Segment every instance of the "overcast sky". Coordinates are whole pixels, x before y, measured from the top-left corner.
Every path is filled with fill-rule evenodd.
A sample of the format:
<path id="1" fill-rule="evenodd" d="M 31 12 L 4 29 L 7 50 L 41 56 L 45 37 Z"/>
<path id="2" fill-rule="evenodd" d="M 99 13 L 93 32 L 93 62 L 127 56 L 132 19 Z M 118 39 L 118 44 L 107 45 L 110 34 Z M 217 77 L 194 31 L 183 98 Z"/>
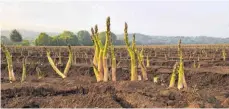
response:
<path id="1" fill-rule="evenodd" d="M 82 30 L 91 30 L 89 29 L 97 23 L 100 31 L 105 29 L 106 16 L 111 16 L 111 28 L 112 32 L 118 33 L 123 33 L 124 26 L 124 22 L 127 22 L 129 26 L 129 33 L 141 33 L 150 35 L 189 36 L 196 36 L 203 35 L 219 37 L 229 37 L 229 1 L 224 1 L 219 2 L 215 1 L 209 2 L 205 1 L 199 2 L 201 1 L 183 1 L 185 2 L 173 1 L 168 2 L 164 1 L 163 2 L 155 1 L 127 1 L 123 2 L 119 1 L 114 2 L 108 1 L 97 1 L 93 2 L 89 1 L 84 2 L 80 1 L 52 1 L 46 2 L 42 1 L 22 2 L 6 2 L 0 1 L 0 20 L 2 30 L 15 28 L 20 29 L 24 29 L 36 31 L 55 32 L 61 32 L 64 30 L 69 30 L 75 32 Z"/>

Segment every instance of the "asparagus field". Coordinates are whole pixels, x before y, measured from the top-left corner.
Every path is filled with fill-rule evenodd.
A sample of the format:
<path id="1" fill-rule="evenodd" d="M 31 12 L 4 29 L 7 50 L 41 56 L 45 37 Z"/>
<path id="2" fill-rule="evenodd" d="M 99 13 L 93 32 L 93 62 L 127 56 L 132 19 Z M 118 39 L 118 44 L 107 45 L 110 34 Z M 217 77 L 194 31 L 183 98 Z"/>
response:
<path id="1" fill-rule="evenodd" d="M 130 56 L 126 46 L 118 46 L 114 47 L 114 54 L 107 53 L 107 77 L 100 78 L 100 69 L 94 64 L 96 55 L 94 47 L 85 46 L 81 47 L 74 46 L 64 47 L 55 46 L 49 47 L 34 47 L 30 46 L 26 47 L 8 46 L 1 49 L 1 107 L 10 107 L 19 108 L 23 107 L 58 108 L 63 107 L 67 108 L 78 107 L 93 107 L 106 108 L 111 107 L 116 108 L 120 107 L 129 108 L 178 107 L 205 107 L 229 108 L 229 45 L 183 45 L 182 42 L 179 50 L 178 45 L 138 46 L 130 48 L 141 55 L 136 55 L 136 74 L 132 75 L 132 69 L 133 55 Z M 179 66 L 180 58 L 183 62 L 183 73 L 187 87 L 181 88 L 177 87 L 177 81 L 179 84 L 179 74 L 174 73 Z M 5 50 L 9 52 L 12 57 L 12 68 L 15 80 L 8 77 L 11 75 L 9 71 L 9 61 L 6 55 Z M 114 61 L 112 60 L 115 55 L 116 65 L 115 73 L 113 75 L 113 65 Z M 182 51 L 182 55 L 179 55 L 180 51 Z M 173 79 L 175 83 L 171 84 Z M 141 72 L 145 71 L 146 75 Z M 50 64 L 52 60 L 53 65 Z"/>

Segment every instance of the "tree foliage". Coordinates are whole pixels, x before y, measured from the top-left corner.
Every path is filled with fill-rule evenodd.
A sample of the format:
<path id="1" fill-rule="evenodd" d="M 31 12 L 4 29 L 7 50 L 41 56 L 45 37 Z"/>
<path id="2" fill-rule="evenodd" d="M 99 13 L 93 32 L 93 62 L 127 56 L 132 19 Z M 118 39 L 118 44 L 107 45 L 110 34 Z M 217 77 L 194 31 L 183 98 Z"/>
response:
<path id="1" fill-rule="evenodd" d="M 18 44 L 25 46 L 29 45 L 44 46 L 65 46 L 69 45 L 74 46 L 91 46 L 93 45 L 90 34 L 89 32 L 85 30 L 82 30 L 77 32 L 77 35 L 70 31 L 64 31 L 60 34 L 55 36 L 49 36 L 47 33 L 43 32 L 39 34 L 35 40 L 35 41 L 30 42 L 27 40 L 22 41 L 24 42 L 17 43 Z M 116 43 L 117 36 L 113 33 L 111 33 L 112 40 L 115 45 L 123 43 L 124 42 L 118 42 Z M 106 33 L 105 31 L 100 33 L 99 32 L 99 37 L 100 37 L 103 44 L 105 41 Z M 7 42 L 7 38 L 4 37 L 0 40 L 4 40 L 4 42 Z M 16 44 L 16 42 L 14 43 Z"/>
<path id="2" fill-rule="evenodd" d="M 47 46 L 51 45 L 51 37 L 45 33 L 43 32 L 39 34 L 39 35 L 35 41 L 35 45 L 38 46 Z"/>
<path id="3" fill-rule="evenodd" d="M 87 46 L 92 46 L 93 44 L 90 37 L 91 37 L 89 32 L 85 30 L 82 30 L 78 32 L 77 35 L 79 40 L 82 45 Z"/>
<path id="4" fill-rule="evenodd" d="M 64 32 L 56 36 L 51 37 L 45 33 L 40 33 L 40 35 L 38 37 L 35 41 L 35 45 L 40 46 L 65 46 L 69 45 L 74 46 L 80 45 L 80 43 L 77 36 L 72 32 L 68 31 L 64 31 Z"/>
<path id="5" fill-rule="evenodd" d="M 105 43 L 106 35 L 106 31 L 102 32 L 99 33 L 99 38 L 100 38 L 102 43 L 104 44 Z M 113 43 L 115 43 L 116 39 L 117 41 L 117 36 L 113 33 L 111 31 L 111 38 Z"/>
<path id="6" fill-rule="evenodd" d="M 30 44 L 29 40 L 23 40 L 21 43 L 22 46 L 29 46 Z"/>
<path id="7" fill-rule="evenodd" d="M 51 45 L 54 46 L 62 46 L 60 44 L 60 40 L 62 40 L 58 37 L 60 36 L 53 36 L 51 40 Z"/>
<path id="8" fill-rule="evenodd" d="M 62 45 L 68 46 L 67 45 L 75 46 L 80 45 L 80 43 L 77 36 L 72 32 L 68 31 L 64 31 L 64 32 L 60 34 L 58 39 L 60 40 L 58 40 L 59 42 L 60 47 Z"/>
<path id="9" fill-rule="evenodd" d="M 15 29 L 10 33 L 10 40 L 13 42 L 21 42 L 22 41 L 22 37 L 20 33 Z"/>

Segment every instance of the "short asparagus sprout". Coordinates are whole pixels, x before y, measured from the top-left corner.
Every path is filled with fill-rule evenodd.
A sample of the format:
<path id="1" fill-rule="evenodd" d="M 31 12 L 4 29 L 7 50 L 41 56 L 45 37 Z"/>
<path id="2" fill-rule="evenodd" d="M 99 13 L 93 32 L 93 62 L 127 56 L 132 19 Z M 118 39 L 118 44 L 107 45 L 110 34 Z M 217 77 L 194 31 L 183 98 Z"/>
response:
<path id="1" fill-rule="evenodd" d="M 154 83 L 157 83 L 158 82 L 158 78 L 160 77 L 156 76 L 153 78 Z"/>
<path id="2" fill-rule="evenodd" d="M 193 68 L 197 68 L 196 65 L 196 61 L 194 59 Z"/>
<path id="3" fill-rule="evenodd" d="M 172 75 L 171 76 L 170 83 L 169 87 L 174 87 L 175 83 L 176 74 L 177 68 L 177 64 L 179 63 L 176 62 L 173 67 Z"/>
<path id="4" fill-rule="evenodd" d="M 142 48 L 140 52 L 140 54 L 137 50 L 135 46 L 135 52 L 138 58 L 138 60 L 141 70 L 143 79 L 146 80 L 148 80 L 147 73 L 147 72 L 146 69 L 147 71 L 144 61 L 143 51 L 144 51 L 143 46 Z M 135 39 L 135 35 L 134 38 Z M 133 41 L 135 42 L 135 40 Z"/>
<path id="5" fill-rule="evenodd" d="M 198 67 L 196 68 L 200 68 L 200 63 L 198 63 Z"/>
<path id="6" fill-rule="evenodd" d="M 116 69 L 117 67 L 115 54 L 114 50 L 114 46 L 112 44 L 112 40 L 111 42 L 111 46 L 110 44 L 111 52 L 111 57 L 112 63 L 111 61 L 112 67 L 112 81 L 116 81 Z M 111 37 L 110 39 L 112 39 Z"/>
<path id="7" fill-rule="evenodd" d="M 23 64 L 22 75 L 21 82 L 24 82 L 26 78 L 26 63 L 24 57 L 23 59 Z"/>
<path id="8" fill-rule="evenodd" d="M 146 67 L 150 67 L 150 65 L 149 56 L 147 54 L 147 63 Z"/>
<path id="9" fill-rule="evenodd" d="M 168 60 L 168 58 L 166 54 L 164 54 L 165 60 Z"/>
<path id="10" fill-rule="evenodd" d="M 6 47 L 2 44 L 1 43 L 1 48 L 4 53 L 5 54 L 8 66 L 9 78 L 10 83 L 14 82 L 15 80 L 16 82 L 16 79 L 14 75 L 13 69 L 12 56 Z"/>
<path id="11" fill-rule="evenodd" d="M 226 50 L 224 48 L 222 51 L 223 61 L 226 61 Z"/>
<path id="12" fill-rule="evenodd" d="M 59 59 L 58 64 L 61 65 L 62 64 L 61 51 L 59 51 L 58 57 Z"/>
<path id="13" fill-rule="evenodd" d="M 44 77 L 44 73 L 42 72 L 41 71 L 39 67 L 36 67 L 36 71 L 37 73 L 38 79 L 42 79 Z"/>
<path id="14" fill-rule="evenodd" d="M 73 59 L 73 65 L 76 65 L 78 63 L 76 61 L 77 59 L 75 55 L 75 53 L 72 55 L 74 56 Z"/>

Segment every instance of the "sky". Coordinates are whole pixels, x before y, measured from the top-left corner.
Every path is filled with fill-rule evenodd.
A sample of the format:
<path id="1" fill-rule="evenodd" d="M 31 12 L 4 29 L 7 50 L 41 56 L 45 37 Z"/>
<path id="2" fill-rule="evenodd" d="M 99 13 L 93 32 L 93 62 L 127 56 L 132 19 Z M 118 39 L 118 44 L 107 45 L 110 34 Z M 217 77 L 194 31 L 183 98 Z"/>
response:
<path id="1" fill-rule="evenodd" d="M 2 30 L 17 29 L 23 29 L 42 32 L 61 32 L 65 30 L 76 32 L 80 30 L 88 30 L 96 24 L 98 23 L 99 31 L 104 31 L 106 28 L 105 24 L 107 16 L 111 16 L 111 31 L 117 34 L 123 33 L 124 29 L 124 23 L 127 22 L 129 27 L 128 29 L 129 33 L 140 33 L 150 35 L 179 36 L 199 36 L 201 35 L 217 37 L 229 37 L 229 1 L 159 1 L 86 1 L 41 1 L 38 0 L 34 1 L 0 1 L 0 26 Z"/>

